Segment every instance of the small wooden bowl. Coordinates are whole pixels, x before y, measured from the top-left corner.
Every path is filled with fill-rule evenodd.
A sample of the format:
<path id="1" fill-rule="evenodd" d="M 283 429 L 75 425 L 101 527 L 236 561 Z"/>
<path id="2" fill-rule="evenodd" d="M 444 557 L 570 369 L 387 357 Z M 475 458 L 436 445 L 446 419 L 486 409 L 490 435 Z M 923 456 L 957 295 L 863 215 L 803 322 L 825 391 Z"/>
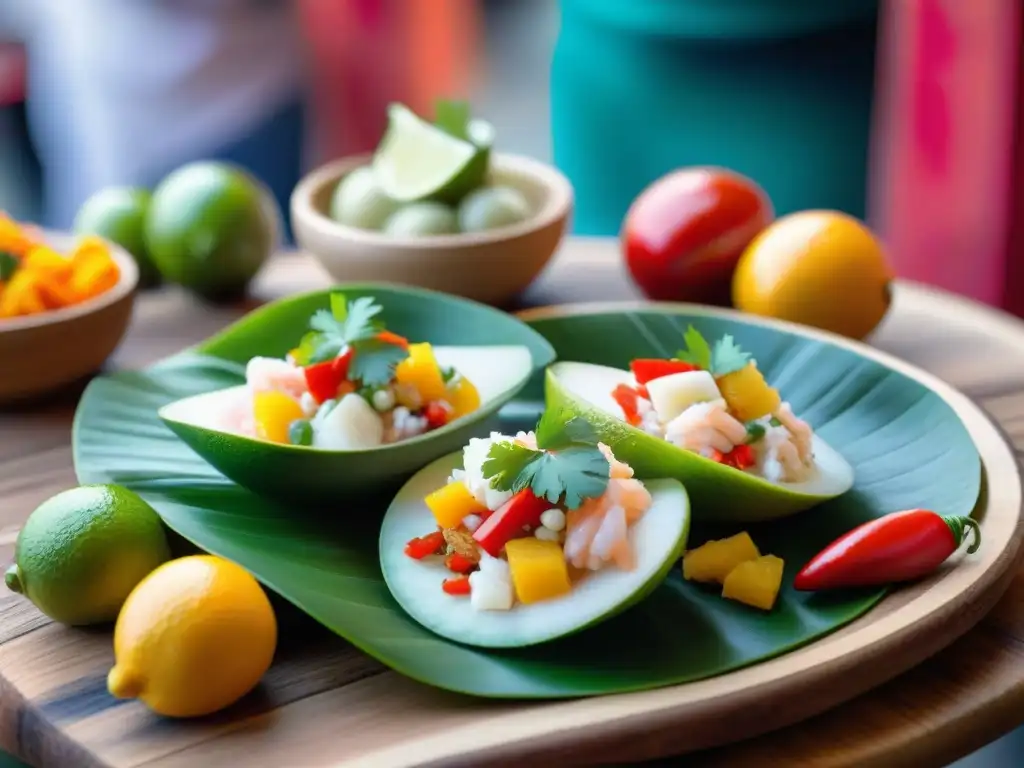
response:
<path id="1" fill-rule="evenodd" d="M 554 167 L 529 158 L 498 153 L 491 156 L 490 181 L 516 187 L 526 196 L 534 215 L 517 224 L 482 232 L 400 238 L 336 223 L 328 214 L 331 197 L 339 180 L 351 171 L 370 162 L 370 154 L 343 158 L 313 171 L 297 185 L 291 198 L 292 225 L 298 246 L 314 255 L 335 280 L 402 283 L 441 291 L 490 304 L 504 304 L 523 291 L 538 276 L 556 250 L 566 230 L 573 206 L 573 191 L 570 182 Z"/>
<path id="2" fill-rule="evenodd" d="M 111 253 L 120 270 L 120 279 L 116 285 L 101 295 L 77 305 L 30 316 L 0 319 L 0 405 L 5 406 L 15 402 L 48 394 L 99 369 L 120 343 L 130 322 L 139 275 L 136 263 L 128 253 L 111 244 Z M 69 251 L 74 247 L 75 237 L 47 232 L 46 241 L 61 253 Z"/>

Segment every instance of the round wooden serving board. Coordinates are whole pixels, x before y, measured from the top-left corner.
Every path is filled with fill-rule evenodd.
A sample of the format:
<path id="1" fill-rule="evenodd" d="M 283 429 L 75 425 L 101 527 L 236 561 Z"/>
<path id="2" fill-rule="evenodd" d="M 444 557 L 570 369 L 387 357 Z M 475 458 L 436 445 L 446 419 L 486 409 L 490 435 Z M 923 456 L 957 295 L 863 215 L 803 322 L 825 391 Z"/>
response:
<path id="1" fill-rule="evenodd" d="M 817 715 L 897 676 L 956 640 L 987 614 L 1017 573 L 1024 523 L 1020 475 L 1014 453 L 1000 430 L 970 399 L 932 375 L 878 352 L 869 352 L 936 391 L 957 411 L 978 447 L 985 469 L 985 493 L 976 513 L 983 525 L 983 546 L 977 554 L 885 599 L 881 605 L 838 633 L 777 659 L 710 680 L 638 694 L 537 704 L 482 701 L 430 689 L 386 670 L 337 638 L 300 623 L 285 635 L 277 662 L 258 692 L 230 710 L 205 721 L 174 722 L 157 719 L 139 704 L 117 702 L 106 694 L 104 680 L 112 660 L 109 631 L 77 631 L 53 624 L 16 595 L 0 597 L 0 744 L 36 765 L 61 767 L 234 765 L 259 766 L 371 766 L 625 763 L 740 741 Z M 937 765 L 959 756 L 1011 724 L 1004 709 L 1010 694 L 1024 687 L 1024 673 L 1006 674 L 1024 624 L 1016 614 L 1012 642 L 961 668 L 947 662 L 953 681 L 987 663 L 1005 671 L 999 681 L 990 680 L 991 700 L 978 688 L 976 708 L 1003 718 L 995 725 L 982 723 L 932 662 L 910 673 L 911 683 L 901 688 L 900 680 L 800 726 L 692 757 L 701 765 Z M 913 286 L 899 286 L 894 310 L 876 337 L 875 344 L 906 359 L 930 363 L 931 370 L 985 396 L 1006 430 L 1022 410 L 1003 401 L 1024 388 L 1024 332 L 1016 322 L 961 300 Z M 44 497 L 73 483 L 66 441 L 73 398 L 66 403 L 0 415 L 0 496 L 7 556 L 19 521 Z M 241 312 L 203 308 L 172 291 L 141 299 L 131 335 L 115 361 L 119 366 L 140 366 L 208 335 Z M 576 243 L 566 250 L 527 297 L 531 304 L 560 300 L 631 298 L 614 255 L 605 244 Z M 307 260 L 281 259 L 266 270 L 257 292 L 267 298 L 323 284 L 323 276 Z M 937 703 L 950 696 L 939 718 L 889 717 L 900 705 Z M 969 656 L 974 632 L 958 643 Z M 542 312 L 582 311 L 578 308 L 554 308 Z M 686 643 L 686 627 L 680 627 L 679 642 Z"/>

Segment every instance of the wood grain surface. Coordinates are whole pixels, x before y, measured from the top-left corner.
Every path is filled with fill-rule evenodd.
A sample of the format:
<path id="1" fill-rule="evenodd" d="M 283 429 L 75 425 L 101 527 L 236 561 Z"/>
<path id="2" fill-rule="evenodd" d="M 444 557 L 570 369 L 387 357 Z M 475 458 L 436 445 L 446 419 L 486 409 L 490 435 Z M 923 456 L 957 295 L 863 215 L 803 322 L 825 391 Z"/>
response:
<path id="1" fill-rule="evenodd" d="M 388 702 L 400 698 L 427 707 L 441 705 L 453 725 L 465 720 L 464 704 L 400 678 L 304 618 L 289 614 L 279 657 L 260 689 L 227 713 L 199 722 L 172 723 L 153 718 L 141 705 L 116 701 L 105 694 L 105 675 L 112 661 L 109 632 L 72 630 L 52 624 L 22 599 L 6 594 L 0 600 L 0 745 L 35 765 L 62 767 L 228 765 L 322 766 L 359 763 L 343 760 L 360 738 L 362 723 L 383 739 L 401 737 L 402 724 L 389 716 Z M 1024 722 L 1024 573 L 1018 567 L 1002 599 L 962 638 L 904 675 L 810 720 L 744 742 L 690 756 L 686 764 L 733 766 L 942 766 Z M 1024 445 L 1024 324 L 966 301 L 918 287 L 899 286 L 894 309 L 872 343 L 952 383 L 986 410 L 1019 451 Z M 38 502 L 75 483 L 70 452 L 70 423 L 80 386 L 51 401 L 0 413 L 0 556 L 9 561 L 18 526 Z M 210 335 L 243 313 L 247 307 L 213 308 L 201 305 L 172 289 L 143 297 L 137 304 L 132 328 L 110 367 L 140 367 Z M 527 305 L 636 298 L 610 242 L 572 240 L 524 299 Z M 658 735 L 639 741 L 612 740 L 581 750 L 550 752 L 540 764 L 624 763 L 668 753 L 678 743 L 667 724 Z M 254 291 L 256 301 L 324 285 L 326 275 L 305 257 L 285 256 L 268 265 Z M 967 627 L 988 607 L 980 595 L 958 618 Z M 1017 483 L 1014 466 L 988 478 L 998 494 L 1002 484 Z M 349 728 L 340 732 L 331 713 L 343 714 Z M 764 701 L 764 722 L 771 722 L 772 701 Z M 855 675 L 869 681 L 874 673 L 868 667 Z M 379 754 L 366 765 L 386 765 Z"/>

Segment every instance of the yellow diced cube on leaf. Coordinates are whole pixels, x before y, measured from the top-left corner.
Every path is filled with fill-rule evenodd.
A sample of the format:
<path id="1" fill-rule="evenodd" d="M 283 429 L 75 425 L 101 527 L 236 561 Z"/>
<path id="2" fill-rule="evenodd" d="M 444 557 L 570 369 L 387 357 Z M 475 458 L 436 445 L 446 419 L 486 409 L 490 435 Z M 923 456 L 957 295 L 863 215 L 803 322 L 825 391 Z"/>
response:
<path id="1" fill-rule="evenodd" d="M 452 407 L 452 419 L 464 416 L 477 410 L 480 406 L 481 400 L 478 390 L 469 380 L 459 375 L 448 388 L 445 398 Z"/>
<path id="2" fill-rule="evenodd" d="M 522 603 L 529 604 L 561 596 L 569 592 L 571 587 L 566 561 L 561 545 L 557 542 L 528 537 L 509 540 L 504 546 L 517 599 Z"/>
<path id="3" fill-rule="evenodd" d="M 777 390 L 769 386 L 754 363 L 750 362 L 745 367 L 716 379 L 719 389 L 729 408 L 740 421 L 750 421 L 773 413 L 781 403 L 781 398 Z"/>
<path id="4" fill-rule="evenodd" d="M 443 528 L 457 528 L 466 516 L 473 514 L 480 514 L 486 512 L 487 508 L 476 500 L 469 491 L 464 482 L 456 480 L 429 494 L 425 498 L 425 503 L 433 514 L 438 525 Z"/>
<path id="5" fill-rule="evenodd" d="M 770 612 L 774 605 L 781 587 L 784 569 L 784 560 L 773 555 L 767 555 L 740 563 L 726 576 L 721 596 Z"/>
<path id="6" fill-rule="evenodd" d="M 253 413 L 257 437 L 271 442 L 282 443 L 289 443 L 289 427 L 295 421 L 304 417 L 302 409 L 297 401 L 284 393 L 276 391 L 269 391 L 256 393 L 253 398 Z"/>
<path id="7" fill-rule="evenodd" d="M 416 389 L 424 402 L 443 399 L 446 393 L 446 387 L 439 364 L 437 362 L 430 343 L 409 344 L 408 351 L 410 355 L 396 366 L 395 376 L 398 383 L 408 385 Z"/>
<path id="8" fill-rule="evenodd" d="M 683 559 L 683 574 L 685 579 L 700 582 L 708 582 L 723 583 L 728 574 L 738 565 L 747 561 L 754 560 L 760 556 L 760 552 L 747 532 L 742 532 L 726 539 L 709 541 L 697 548 L 685 553 Z"/>

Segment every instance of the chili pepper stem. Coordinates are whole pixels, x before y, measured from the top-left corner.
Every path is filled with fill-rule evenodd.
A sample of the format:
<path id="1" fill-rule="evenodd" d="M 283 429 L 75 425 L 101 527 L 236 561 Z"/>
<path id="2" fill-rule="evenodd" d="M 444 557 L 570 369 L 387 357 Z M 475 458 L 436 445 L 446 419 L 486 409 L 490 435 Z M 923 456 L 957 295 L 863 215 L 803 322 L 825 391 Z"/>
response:
<path id="1" fill-rule="evenodd" d="M 981 534 L 980 527 L 976 521 L 972 518 L 967 516 L 947 516 L 942 518 L 944 522 L 948 525 L 954 537 L 957 550 L 961 545 L 968 531 L 972 534 L 972 542 L 967 550 L 967 554 L 973 554 L 979 549 L 981 542 Z"/>

